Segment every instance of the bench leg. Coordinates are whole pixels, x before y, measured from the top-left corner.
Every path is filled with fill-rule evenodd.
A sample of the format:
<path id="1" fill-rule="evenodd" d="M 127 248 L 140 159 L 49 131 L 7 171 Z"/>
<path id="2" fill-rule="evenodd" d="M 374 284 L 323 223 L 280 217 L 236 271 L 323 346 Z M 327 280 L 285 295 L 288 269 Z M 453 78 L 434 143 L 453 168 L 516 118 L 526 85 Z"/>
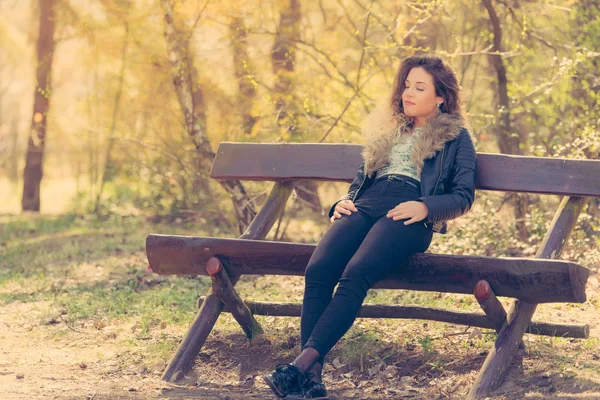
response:
<path id="1" fill-rule="evenodd" d="M 504 308 L 495 295 L 487 281 L 482 280 L 476 283 L 474 291 L 475 296 L 482 309 L 485 313 L 489 321 L 494 325 L 494 328 L 498 334 L 502 327 L 506 322 L 507 314 Z M 519 349 L 525 349 L 525 344 L 521 341 L 519 345 Z M 534 323 L 529 323 L 527 331 L 529 331 L 529 327 Z"/>
<path id="2" fill-rule="evenodd" d="M 484 311 L 489 320 L 494 326 L 496 332 L 499 332 L 506 320 L 506 312 L 504 308 L 493 292 L 488 282 L 484 280 L 480 280 L 475 286 L 474 290 L 474 294 L 483 311 Z"/>
<path id="3" fill-rule="evenodd" d="M 263 333 L 263 329 L 256 320 L 249 309 L 236 292 L 220 260 L 213 256 L 207 263 L 207 269 L 212 281 L 212 291 L 222 302 L 240 325 L 250 340 L 255 334 Z"/>
<path id="4" fill-rule="evenodd" d="M 504 379 L 535 311 L 538 304 L 532 304 L 516 300 L 508 315 L 507 319 L 498 334 L 497 340 L 488 355 L 467 398 L 469 400 L 483 397 L 500 386 Z M 576 222 L 578 217 L 588 198 L 572 196 L 574 197 L 563 197 L 548 231 L 545 236 L 540 248 L 535 258 L 548 259 L 558 259 L 562 250 Z"/>
<path id="5" fill-rule="evenodd" d="M 182 378 L 192 367 L 195 359 L 200 351 L 223 309 L 224 305 L 216 295 L 211 292 L 206 298 L 185 337 L 180 344 L 176 352 L 171 359 L 163 374 L 161 379 L 170 382 L 174 382 Z M 231 286 L 235 285 L 239 277 L 231 277 Z"/>
<path id="6" fill-rule="evenodd" d="M 531 304 L 516 300 L 512 308 L 509 313 L 507 322 L 500 331 L 494 345 L 489 352 L 487 357 L 467 398 L 469 400 L 483 397 L 492 391 L 498 388 L 503 381 L 518 350 L 525 332 L 531 320 L 537 306 L 536 304 Z"/>
<path id="7" fill-rule="evenodd" d="M 162 376 L 162 380 L 173 382 L 183 377 L 192 367 L 195 359 L 201 349 L 224 307 L 222 301 L 211 291 L 204 301 L 188 332 L 170 361 Z M 288 199 L 295 185 L 295 181 L 275 182 L 267 200 L 246 231 L 240 238 L 245 239 L 261 240 L 265 238 L 276 220 L 283 210 Z M 238 282 L 239 276 L 232 276 L 228 285 L 232 288 Z"/>

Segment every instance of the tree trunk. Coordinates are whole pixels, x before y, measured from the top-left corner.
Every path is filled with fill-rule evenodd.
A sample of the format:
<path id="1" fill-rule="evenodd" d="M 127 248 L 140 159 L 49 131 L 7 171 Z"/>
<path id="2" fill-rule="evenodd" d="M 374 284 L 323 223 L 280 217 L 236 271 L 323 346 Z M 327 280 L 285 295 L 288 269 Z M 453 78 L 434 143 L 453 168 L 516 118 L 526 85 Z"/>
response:
<path id="1" fill-rule="evenodd" d="M 193 65 L 193 61 L 188 40 L 176 29 L 173 18 L 173 9 L 171 0 L 161 0 L 161 4 L 164 15 L 164 33 L 172 67 L 173 81 L 178 100 L 184 116 L 186 130 L 195 147 L 198 162 L 199 171 L 210 171 L 215 154 L 212 150 L 206 134 L 206 125 L 205 106 L 202 91 L 197 79 L 197 71 Z M 221 185 L 231 196 L 233 201 L 240 233 L 244 232 L 256 214 L 256 207 L 253 200 L 248 196 L 244 187 L 239 181 L 221 181 Z M 206 184 L 205 188 L 208 189 L 208 182 L 202 181 Z"/>
<path id="2" fill-rule="evenodd" d="M 26 158 L 26 163 L 23 176 L 24 180 L 22 199 L 22 210 L 40 212 L 40 186 L 43 175 L 43 164 L 47 122 L 51 92 L 51 73 L 54 45 L 55 16 L 54 11 L 55 0 L 39 0 L 40 13 L 39 37 L 37 43 L 37 83 L 34 98 L 33 114 Z"/>
<path id="3" fill-rule="evenodd" d="M 250 135 L 257 119 L 252 114 L 252 109 L 256 95 L 256 90 L 251 78 L 253 71 L 248 53 L 247 38 L 247 29 L 243 17 L 239 16 L 232 17 L 229 27 L 233 51 L 233 63 L 236 77 L 238 81 L 239 93 L 237 104 L 238 108 L 242 115 L 242 127 L 245 134 Z"/>
<path id="4" fill-rule="evenodd" d="M 300 39 L 299 24 L 301 16 L 301 12 L 299 0 L 290 0 L 282 2 L 281 7 L 280 19 L 274 44 L 273 44 L 271 56 L 272 69 L 275 76 L 274 93 L 275 105 L 277 113 L 277 120 L 282 136 L 284 140 L 294 139 L 294 137 L 297 133 L 297 116 L 295 110 L 293 110 L 293 100 L 287 95 L 293 91 L 293 81 L 294 65 L 296 54 L 295 42 Z"/>
<path id="5" fill-rule="evenodd" d="M 302 139 L 298 124 L 298 114 L 294 108 L 294 103 L 289 95 L 294 89 L 294 66 L 296 55 L 295 43 L 300 40 L 300 29 L 301 9 L 299 0 L 287 0 L 282 4 L 277 34 L 272 49 L 272 69 L 275 76 L 274 93 L 275 104 L 277 115 L 277 121 L 281 135 L 285 141 L 298 141 Z M 295 190 L 300 203 L 292 213 L 305 206 L 313 211 L 322 212 L 322 207 L 317 193 L 318 183 L 314 181 L 298 181 Z"/>
<path id="6" fill-rule="evenodd" d="M 526 142 L 518 135 L 513 135 L 511 131 L 511 121 L 510 106 L 507 85 L 508 80 L 505 66 L 501 55 L 490 54 L 488 57 L 489 64 L 495 71 L 497 78 L 497 107 L 500 113 L 500 118 L 497 127 L 497 138 L 500 152 L 505 154 L 520 155 L 525 154 L 519 144 Z M 528 234 L 525 222 L 525 217 L 527 213 L 528 203 L 528 199 L 527 195 L 521 194 L 514 194 L 513 208 L 516 221 L 516 227 L 521 240 L 526 240 Z M 496 52 L 502 52 L 502 28 L 496 11 L 490 0 L 482 0 L 489 16 L 493 35 L 493 47 L 491 51 Z"/>

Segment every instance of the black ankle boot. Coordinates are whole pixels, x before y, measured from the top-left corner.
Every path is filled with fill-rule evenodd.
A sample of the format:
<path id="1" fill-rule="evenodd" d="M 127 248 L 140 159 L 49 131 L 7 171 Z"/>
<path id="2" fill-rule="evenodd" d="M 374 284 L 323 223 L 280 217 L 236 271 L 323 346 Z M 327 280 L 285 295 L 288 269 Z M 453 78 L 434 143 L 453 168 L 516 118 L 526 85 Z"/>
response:
<path id="1" fill-rule="evenodd" d="M 262 376 L 264 380 L 276 396 L 283 398 L 292 393 L 302 393 L 303 391 L 302 387 L 307 379 L 306 375 L 302 372 L 293 364 L 281 364 L 276 367 L 276 369 L 269 374 Z"/>
<path id="2" fill-rule="evenodd" d="M 285 396 L 283 400 L 302 400 L 306 399 L 321 400 L 327 400 L 331 399 L 327 396 L 327 392 L 324 384 L 307 379 L 298 392 L 292 392 Z"/>
<path id="3" fill-rule="evenodd" d="M 305 374 L 306 378 L 298 392 L 290 392 L 283 400 L 301 400 L 305 399 L 322 400 L 329 400 L 325 386 L 321 381 L 322 365 L 320 362 L 315 362 Z"/>

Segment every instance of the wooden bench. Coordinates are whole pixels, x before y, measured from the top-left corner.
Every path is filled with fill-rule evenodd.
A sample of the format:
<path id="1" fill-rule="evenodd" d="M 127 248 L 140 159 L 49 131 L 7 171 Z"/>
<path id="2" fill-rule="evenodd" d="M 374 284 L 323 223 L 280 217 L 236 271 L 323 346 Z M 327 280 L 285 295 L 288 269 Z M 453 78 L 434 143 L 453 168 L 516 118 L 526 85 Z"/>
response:
<path id="1" fill-rule="evenodd" d="M 555 194 L 564 196 L 540 248 L 534 258 L 481 257 L 434 254 L 416 254 L 376 287 L 474 294 L 485 313 L 469 313 L 429 308 L 394 305 L 364 305 L 358 317 L 389 318 L 419 318 L 496 329 L 498 335 L 469 394 L 469 398 L 477 398 L 497 388 L 505 377 L 525 333 L 585 338 L 589 335 L 589 326 L 557 324 L 532 321 L 537 304 L 549 302 L 586 302 L 585 286 L 589 273 L 587 269 L 574 263 L 558 259 L 588 196 L 600 197 L 600 161 L 513 156 L 479 153 L 476 189 L 524 193 Z M 233 288 L 241 275 L 302 275 L 316 245 L 267 241 L 263 240 L 281 213 L 298 180 L 351 181 L 359 165 L 362 146 L 334 144 L 269 144 L 221 143 L 211 171 L 211 178 L 222 180 L 255 180 L 275 182 L 267 200 L 245 233 L 238 239 L 153 235 L 147 237 L 146 248 L 150 266 L 157 274 L 194 275 L 210 275 L 213 287 L 209 294 L 201 300 L 201 307 L 186 336 L 164 371 L 163 380 L 177 381 L 189 370 L 221 312 L 230 311 L 249 337 L 263 330 L 252 315 L 300 316 L 301 305 L 252 302 L 243 302 Z M 495 296 L 507 296 L 517 299 L 507 313 Z"/>

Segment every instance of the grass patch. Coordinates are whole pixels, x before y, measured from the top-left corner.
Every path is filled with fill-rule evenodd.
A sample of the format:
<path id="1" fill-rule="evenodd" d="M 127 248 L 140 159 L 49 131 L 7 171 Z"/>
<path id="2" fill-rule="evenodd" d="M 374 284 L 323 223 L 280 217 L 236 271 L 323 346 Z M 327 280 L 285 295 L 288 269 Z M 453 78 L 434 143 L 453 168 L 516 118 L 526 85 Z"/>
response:
<path id="1" fill-rule="evenodd" d="M 190 227 L 150 225 L 141 219 L 116 217 L 103 221 L 72 216 L 28 216 L 21 217 L 2 216 L 0 227 L 1 246 L 0 251 L 0 304 L 6 305 L 15 302 L 32 302 L 51 299 L 53 308 L 60 310 L 61 315 L 69 322 L 86 319 L 107 319 L 126 316 L 139 318 L 141 331 L 146 333 L 153 327 L 168 324 L 185 324 L 193 317 L 197 309 L 197 297 L 207 292 L 209 285 L 207 278 L 172 277 L 161 277 L 147 272 L 147 263 L 144 251 L 145 238 L 148 233 L 154 231 L 166 233 L 176 231 L 182 234 L 191 234 Z"/>
<path id="2" fill-rule="evenodd" d="M 41 280 L 45 278 L 70 278 L 69 274 L 75 266 L 85 263 L 91 263 L 106 259 L 113 255 L 121 255 L 127 252 L 143 250 L 146 231 L 141 229 L 141 222 L 136 220 L 110 221 L 103 223 L 96 221 L 89 221 L 81 218 L 61 217 L 40 218 L 34 220 L 26 219 L 23 227 L 13 221 L 1 226 L 3 241 L 0 247 L 0 285 L 10 281 L 23 284 L 30 278 Z"/>
<path id="3" fill-rule="evenodd" d="M 362 372 L 374 366 L 382 363 L 386 363 L 386 359 L 398 353 L 399 347 L 396 343 L 391 343 L 383 340 L 383 335 L 375 329 L 365 329 L 354 325 L 347 333 L 336 347 L 336 356 L 339 357 L 342 363 L 348 364 L 351 369 L 357 369 Z"/>
<path id="4" fill-rule="evenodd" d="M 161 362 L 170 358 L 173 354 L 179 343 L 179 338 L 164 334 L 161 334 L 159 338 L 148 345 L 146 348 L 149 357 L 146 361 L 147 365 L 151 365 L 156 362 Z"/>
<path id="5" fill-rule="evenodd" d="M 64 232 L 70 229 L 75 225 L 78 224 L 80 219 L 73 215 L 68 214 L 66 215 L 42 217 L 31 215 L 0 215 L 0 244 L 5 244 L 12 240 L 20 240 L 27 237 Z"/>
<path id="6" fill-rule="evenodd" d="M 66 311 L 68 322 L 89 318 L 135 316 L 140 317 L 142 332 L 147 333 L 150 328 L 164 322 L 182 324 L 189 322 L 197 310 L 197 301 L 199 294 L 206 292 L 209 286 L 207 279 L 170 278 L 150 278 L 146 279 L 134 276 L 127 279 L 110 284 L 103 282 L 92 285 L 81 285 L 58 295 L 55 302 L 58 307 Z"/>

